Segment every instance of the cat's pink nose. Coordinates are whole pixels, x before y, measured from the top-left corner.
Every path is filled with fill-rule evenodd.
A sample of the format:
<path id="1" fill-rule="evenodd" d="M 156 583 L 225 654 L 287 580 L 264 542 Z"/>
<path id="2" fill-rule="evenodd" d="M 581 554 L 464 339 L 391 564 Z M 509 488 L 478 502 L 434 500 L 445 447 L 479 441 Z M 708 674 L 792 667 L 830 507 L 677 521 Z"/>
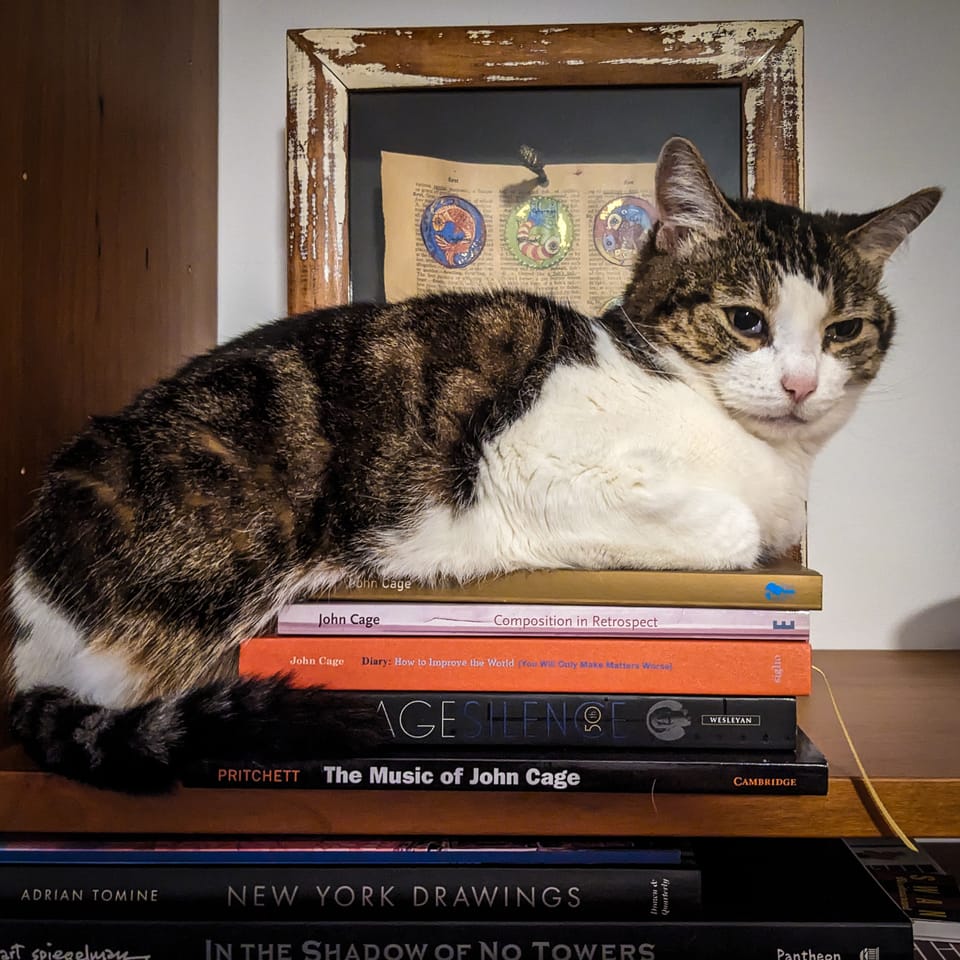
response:
<path id="1" fill-rule="evenodd" d="M 783 375 L 781 383 L 785 391 L 790 394 L 794 402 L 799 404 L 816 390 L 818 385 L 818 378 L 816 374 L 794 373 L 788 373 Z"/>

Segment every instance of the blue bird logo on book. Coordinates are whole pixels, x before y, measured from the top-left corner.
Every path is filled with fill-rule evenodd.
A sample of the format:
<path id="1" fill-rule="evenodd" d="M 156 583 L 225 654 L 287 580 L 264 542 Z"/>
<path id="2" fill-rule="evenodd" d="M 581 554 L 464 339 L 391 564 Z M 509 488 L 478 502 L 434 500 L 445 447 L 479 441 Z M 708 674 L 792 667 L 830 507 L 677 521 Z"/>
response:
<path id="1" fill-rule="evenodd" d="M 780 585 L 773 581 L 769 581 L 765 587 L 765 596 L 767 600 L 772 601 L 796 593 L 795 589 L 790 587 Z"/>

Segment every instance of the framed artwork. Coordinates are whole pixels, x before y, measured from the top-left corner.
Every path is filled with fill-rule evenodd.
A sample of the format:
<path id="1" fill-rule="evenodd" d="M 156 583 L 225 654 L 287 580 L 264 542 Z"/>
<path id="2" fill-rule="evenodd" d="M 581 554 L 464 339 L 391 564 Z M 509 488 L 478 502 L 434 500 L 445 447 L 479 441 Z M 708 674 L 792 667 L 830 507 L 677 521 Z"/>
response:
<path id="1" fill-rule="evenodd" d="M 548 162 L 653 161 L 662 142 L 676 133 L 696 142 L 725 192 L 798 204 L 803 203 L 803 28 L 800 20 L 713 23 L 549 25 L 396 29 L 308 29 L 288 31 L 288 309 L 292 313 L 358 299 L 376 299 L 382 286 L 382 241 L 377 230 L 380 149 L 465 160 L 515 163 L 520 144 L 532 142 Z"/>

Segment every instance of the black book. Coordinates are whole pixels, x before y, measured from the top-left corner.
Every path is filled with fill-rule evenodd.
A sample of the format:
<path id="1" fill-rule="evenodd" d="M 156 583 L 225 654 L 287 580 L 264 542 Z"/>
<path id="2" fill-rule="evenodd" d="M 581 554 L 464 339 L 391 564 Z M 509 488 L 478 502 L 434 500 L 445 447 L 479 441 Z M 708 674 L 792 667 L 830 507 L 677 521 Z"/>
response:
<path id="1" fill-rule="evenodd" d="M 703 876 L 702 916 L 693 920 L 647 919 L 634 912 L 605 920 L 571 920 L 566 910 L 554 918 L 530 920 L 347 920 L 307 919 L 284 922 L 273 920 L 190 920 L 0 919 L 0 949 L 8 950 L 7 960 L 138 958 L 195 960 L 704 960 L 718 958 L 758 960 L 910 960 L 912 952 L 911 922 L 864 870 L 841 840 L 710 839 L 692 842 Z"/>
<path id="2" fill-rule="evenodd" d="M 795 751 L 706 750 L 650 751 L 514 750 L 496 752 L 464 749 L 440 754 L 435 750 L 357 757 L 334 757 L 269 763 L 254 761 L 222 761 L 212 758 L 191 765 L 182 775 L 183 786 L 200 787 L 283 789 L 338 789 L 498 791 L 532 791 L 706 793 L 799 795 L 826 795 L 828 784 L 827 758 L 800 729 Z"/>
<path id="3" fill-rule="evenodd" d="M 379 733 L 386 747 L 407 748 L 425 746 L 465 747 L 488 746 L 519 748 L 580 746 L 589 748 L 791 750 L 796 746 L 797 707 L 795 697 L 742 697 L 663 695 L 547 694 L 471 692 L 413 692 L 358 692 L 347 695 L 374 710 L 380 723 Z"/>
<path id="4" fill-rule="evenodd" d="M 0 915 L 39 919 L 186 920 L 434 920 L 611 919 L 627 916 L 685 920 L 699 915 L 701 874 L 695 866 L 530 866 L 449 864 L 444 866 L 240 864 L 236 865 L 76 864 L 19 864 L 0 867 Z"/>

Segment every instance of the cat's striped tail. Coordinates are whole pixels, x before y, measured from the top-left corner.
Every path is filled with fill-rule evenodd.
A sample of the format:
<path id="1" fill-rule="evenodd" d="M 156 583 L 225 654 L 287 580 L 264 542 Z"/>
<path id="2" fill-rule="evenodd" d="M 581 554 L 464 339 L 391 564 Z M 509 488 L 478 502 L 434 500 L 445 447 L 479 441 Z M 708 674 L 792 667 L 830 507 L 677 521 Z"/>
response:
<path id="1" fill-rule="evenodd" d="M 157 699 L 121 710 L 83 702 L 61 687 L 37 687 L 17 693 L 10 706 L 11 728 L 29 755 L 42 769 L 100 787 L 132 793 L 160 793 L 172 790 L 186 766 L 199 759 L 258 759 L 267 763 L 300 756 L 341 755 L 368 750 L 375 744 L 375 709 L 357 704 L 356 698 L 315 688 L 294 689 L 285 677 L 247 678 L 212 683 L 170 698 Z"/>

